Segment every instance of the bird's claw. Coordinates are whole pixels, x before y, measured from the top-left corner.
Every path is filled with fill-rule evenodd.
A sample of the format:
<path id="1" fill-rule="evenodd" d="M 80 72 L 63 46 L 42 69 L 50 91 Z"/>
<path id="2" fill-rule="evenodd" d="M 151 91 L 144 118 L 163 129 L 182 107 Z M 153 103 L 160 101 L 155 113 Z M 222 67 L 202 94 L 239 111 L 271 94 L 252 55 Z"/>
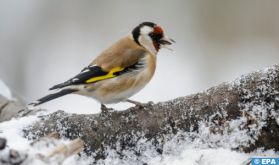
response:
<path id="1" fill-rule="evenodd" d="M 127 99 L 129 100 L 126 100 L 126 101 L 135 105 L 135 108 L 140 109 L 144 109 L 146 107 L 154 104 L 154 102 L 150 101 L 147 103 L 143 103 L 131 100 Z"/>
<path id="2" fill-rule="evenodd" d="M 103 104 L 101 104 L 101 113 L 106 114 L 109 112 L 113 111 L 113 109 L 112 108 L 108 108 Z"/>

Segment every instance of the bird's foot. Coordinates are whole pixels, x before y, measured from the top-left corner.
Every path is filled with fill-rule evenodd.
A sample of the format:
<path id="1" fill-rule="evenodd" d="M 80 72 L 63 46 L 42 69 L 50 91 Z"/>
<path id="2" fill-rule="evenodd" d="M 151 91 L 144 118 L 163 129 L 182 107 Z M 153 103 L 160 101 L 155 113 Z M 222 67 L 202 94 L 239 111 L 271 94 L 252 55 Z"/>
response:
<path id="1" fill-rule="evenodd" d="M 113 111 L 113 109 L 112 108 L 108 108 L 103 104 L 101 104 L 101 113 L 104 113 L 105 114 L 111 111 Z"/>
<path id="2" fill-rule="evenodd" d="M 143 103 L 136 101 L 128 99 L 126 101 L 133 104 L 137 107 L 142 108 L 144 107 L 144 103 Z"/>
<path id="3" fill-rule="evenodd" d="M 151 101 L 147 103 L 143 103 L 136 101 L 128 99 L 126 101 L 135 105 L 135 107 L 140 108 L 144 108 L 146 106 L 154 104 L 152 101 Z"/>

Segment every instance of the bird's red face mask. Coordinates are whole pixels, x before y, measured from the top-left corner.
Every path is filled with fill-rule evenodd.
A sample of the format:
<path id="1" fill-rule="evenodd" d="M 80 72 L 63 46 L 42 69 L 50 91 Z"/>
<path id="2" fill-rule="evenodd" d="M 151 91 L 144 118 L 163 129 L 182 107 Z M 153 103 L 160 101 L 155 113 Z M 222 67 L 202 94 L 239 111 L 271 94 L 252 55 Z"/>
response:
<path id="1" fill-rule="evenodd" d="M 171 48 L 168 48 L 168 44 L 169 45 L 176 42 L 174 40 L 170 38 L 165 35 L 164 36 L 164 32 L 163 30 L 160 26 L 156 25 L 153 29 L 155 30 L 148 35 L 152 38 L 153 44 L 153 45 L 157 51 L 161 48 L 165 48 L 169 49 Z"/>

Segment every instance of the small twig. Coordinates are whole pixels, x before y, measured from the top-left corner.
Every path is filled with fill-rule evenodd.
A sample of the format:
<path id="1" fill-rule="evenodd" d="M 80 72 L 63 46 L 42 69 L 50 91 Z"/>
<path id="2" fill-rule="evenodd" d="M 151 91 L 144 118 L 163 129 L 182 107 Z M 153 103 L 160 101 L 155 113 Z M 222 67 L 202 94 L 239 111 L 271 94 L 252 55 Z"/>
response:
<path id="1" fill-rule="evenodd" d="M 58 156 L 61 156 L 60 161 L 62 161 L 67 158 L 73 155 L 78 153 L 82 150 L 84 143 L 81 139 L 78 138 L 72 141 L 68 144 L 67 145 L 63 144 L 57 146 L 56 148 L 45 155 L 39 155 L 39 156 L 43 161 L 48 162 L 52 159 L 51 158 Z M 58 161 L 57 159 L 56 161 Z"/>
<path id="2" fill-rule="evenodd" d="M 36 143 L 49 140 L 50 139 L 59 139 L 59 134 L 56 132 L 52 132 L 47 135 L 36 140 L 35 140 L 31 143 L 29 144 L 32 146 L 34 146 Z"/>
<path id="3" fill-rule="evenodd" d="M 251 163 L 251 159 L 250 158 L 241 163 L 241 165 L 250 165 Z"/>

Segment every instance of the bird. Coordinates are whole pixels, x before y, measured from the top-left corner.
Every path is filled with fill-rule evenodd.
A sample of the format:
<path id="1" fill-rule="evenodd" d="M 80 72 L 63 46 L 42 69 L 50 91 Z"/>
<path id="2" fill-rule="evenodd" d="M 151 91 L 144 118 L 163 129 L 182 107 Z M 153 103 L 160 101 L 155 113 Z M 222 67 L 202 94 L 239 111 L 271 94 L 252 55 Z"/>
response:
<path id="1" fill-rule="evenodd" d="M 161 26 L 152 22 L 142 22 L 135 27 L 130 33 L 114 43 L 97 56 L 89 65 L 82 69 L 80 73 L 62 83 L 55 85 L 49 89 L 53 92 L 29 104 L 30 105 L 36 106 L 57 98 L 70 94 L 76 94 L 90 97 L 98 101 L 101 105 L 102 112 L 108 110 L 105 104 L 110 104 L 122 102 L 128 102 L 139 106 L 143 103 L 129 99 L 132 96 L 145 87 L 152 78 L 156 69 L 157 55 L 161 48 L 169 48 L 168 46 L 176 42 L 167 36 Z"/>

